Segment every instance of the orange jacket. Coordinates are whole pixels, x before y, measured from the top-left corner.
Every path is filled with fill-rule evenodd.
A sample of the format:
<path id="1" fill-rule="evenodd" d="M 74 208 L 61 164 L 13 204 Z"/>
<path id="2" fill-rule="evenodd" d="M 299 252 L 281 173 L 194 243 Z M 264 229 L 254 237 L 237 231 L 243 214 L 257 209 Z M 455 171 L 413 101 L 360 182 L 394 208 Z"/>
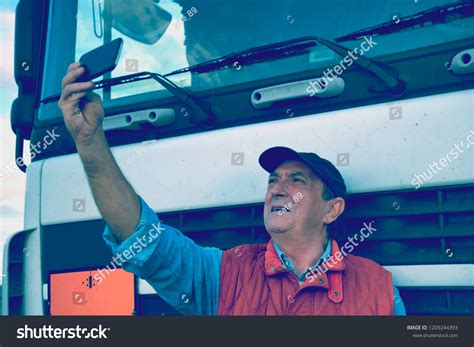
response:
<path id="1" fill-rule="evenodd" d="M 304 283 L 300 285 L 295 274 L 284 268 L 271 241 L 266 245 L 242 245 L 224 252 L 222 260 L 220 275 L 220 291 L 218 309 L 218 315 L 394 315 L 394 294 L 391 273 L 371 260 L 349 254 L 340 261 L 334 260 L 334 256 L 339 250 L 337 242 L 333 240 L 331 254 L 333 259 L 332 266 L 320 266 L 328 272 L 319 273 L 311 277 L 307 277 Z"/>

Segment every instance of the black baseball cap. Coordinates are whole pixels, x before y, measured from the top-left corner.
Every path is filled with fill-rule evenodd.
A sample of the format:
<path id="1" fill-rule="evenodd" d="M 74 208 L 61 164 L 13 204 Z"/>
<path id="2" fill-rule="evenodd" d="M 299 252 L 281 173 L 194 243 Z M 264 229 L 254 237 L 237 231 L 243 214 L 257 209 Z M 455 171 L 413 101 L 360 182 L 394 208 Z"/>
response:
<path id="1" fill-rule="evenodd" d="M 259 156 L 259 163 L 267 172 L 272 173 L 285 161 L 294 160 L 301 161 L 310 167 L 313 171 L 332 191 L 337 197 L 346 198 L 347 192 L 344 180 L 338 169 L 329 161 L 311 152 L 297 152 L 294 150 L 287 147 L 282 147 L 278 146 L 267 149 Z"/>

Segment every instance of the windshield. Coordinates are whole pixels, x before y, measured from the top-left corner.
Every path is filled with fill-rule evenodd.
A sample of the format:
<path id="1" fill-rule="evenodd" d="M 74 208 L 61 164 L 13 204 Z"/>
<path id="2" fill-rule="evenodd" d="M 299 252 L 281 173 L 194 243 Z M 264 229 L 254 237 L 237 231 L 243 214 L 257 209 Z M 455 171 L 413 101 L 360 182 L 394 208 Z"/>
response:
<path id="1" fill-rule="evenodd" d="M 119 64 L 108 78 L 143 71 L 151 71 L 163 74 L 249 48 L 310 35 L 331 39 L 365 28 L 428 9 L 434 6 L 447 4 L 453 1 L 424 1 L 402 0 L 396 1 L 368 0 L 363 1 L 333 0 L 324 1 L 304 0 L 209 0 L 198 2 L 187 0 L 137 0 L 133 1 L 119 0 L 67 1 L 53 0 L 51 4 L 50 21 L 44 72 L 45 76 L 42 94 L 42 98 L 59 92 L 61 81 L 68 64 L 79 59 L 86 52 L 118 37 L 123 38 L 124 44 Z M 322 45 L 317 45 L 308 53 L 241 67 L 237 60 L 231 68 L 203 73 L 180 73 L 169 78 L 178 85 L 196 91 L 225 86 L 329 66 L 338 62 L 341 57 Z M 376 44 L 366 55 L 370 57 L 428 46 L 472 36 L 474 24 L 473 17 L 450 20 L 437 24 L 376 37 Z M 105 100 L 109 100 L 158 91 L 167 97 L 170 93 L 151 79 L 130 84 L 112 87 L 110 91 L 98 91 Z M 40 112 L 40 119 L 59 117 L 57 107 L 47 104 Z M 342 42 L 347 48 L 352 49 L 360 44 L 358 40 Z"/>

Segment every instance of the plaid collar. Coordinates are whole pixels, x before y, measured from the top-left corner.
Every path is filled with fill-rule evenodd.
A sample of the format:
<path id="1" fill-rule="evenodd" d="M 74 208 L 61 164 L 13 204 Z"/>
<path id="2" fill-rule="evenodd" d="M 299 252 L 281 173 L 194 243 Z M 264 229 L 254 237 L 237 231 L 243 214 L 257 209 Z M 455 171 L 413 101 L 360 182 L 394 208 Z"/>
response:
<path id="1" fill-rule="evenodd" d="M 311 269 L 315 270 L 318 266 L 329 258 L 331 254 L 332 248 L 331 240 L 329 239 L 326 247 L 322 255 L 314 265 L 309 268 L 298 278 L 300 282 L 304 282 L 305 276 Z M 276 241 L 272 240 L 274 248 L 281 261 L 283 267 L 297 275 L 296 271 L 291 261 L 284 253 L 278 245 Z"/>
<path id="2" fill-rule="evenodd" d="M 319 287 L 327 289 L 329 299 L 335 303 L 339 303 L 343 301 L 342 281 L 343 279 L 342 274 L 345 268 L 345 261 L 343 255 L 340 251 L 336 240 L 329 240 L 328 245 L 323 255 L 316 264 L 305 272 L 303 279 L 299 281 L 300 285 L 298 292 L 308 287 Z M 281 259 L 276 249 L 277 244 L 270 240 L 267 245 L 265 253 L 265 272 L 266 276 L 272 277 L 282 273 L 286 273 L 290 272 L 282 260 L 287 257 Z M 330 256 L 325 257 L 326 252 L 329 249 Z"/>

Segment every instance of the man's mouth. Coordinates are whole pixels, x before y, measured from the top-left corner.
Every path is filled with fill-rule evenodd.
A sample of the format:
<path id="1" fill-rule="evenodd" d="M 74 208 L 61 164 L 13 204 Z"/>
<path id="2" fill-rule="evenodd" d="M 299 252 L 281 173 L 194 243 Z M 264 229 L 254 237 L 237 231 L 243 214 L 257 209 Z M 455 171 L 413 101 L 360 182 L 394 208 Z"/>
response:
<path id="1" fill-rule="evenodd" d="M 292 211 L 287 207 L 283 206 L 274 206 L 272 207 L 271 208 L 271 213 L 279 213 L 277 214 L 281 215 L 285 213 L 290 212 Z"/>

